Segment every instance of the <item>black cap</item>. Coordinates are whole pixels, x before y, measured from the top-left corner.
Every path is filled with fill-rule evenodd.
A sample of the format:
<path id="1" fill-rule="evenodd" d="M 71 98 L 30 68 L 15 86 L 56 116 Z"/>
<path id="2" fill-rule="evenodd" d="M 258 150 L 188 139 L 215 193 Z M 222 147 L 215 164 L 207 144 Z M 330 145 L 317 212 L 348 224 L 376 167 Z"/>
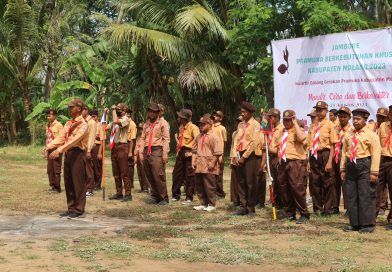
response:
<path id="1" fill-rule="evenodd" d="M 246 101 L 243 101 L 241 104 L 241 108 L 242 108 L 249 112 L 254 112 L 256 111 L 256 107 L 251 103 Z"/>
<path id="2" fill-rule="evenodd" d="M 352 113 L 353 116 L 360 116 L 366 119 L 370 116 L 369 110 L 368 112 L 367 110 L 362 108 L 359 108 L 352 111 Z"/>
<path id="3" fill-rule="evenodd" d="M 177 113 L 177 114 L 180 118 L 185 119 L 189 121 L 191 120 L 192 116 L 192 111 L 189 109 L 182 109 L 178 112 Z"/>

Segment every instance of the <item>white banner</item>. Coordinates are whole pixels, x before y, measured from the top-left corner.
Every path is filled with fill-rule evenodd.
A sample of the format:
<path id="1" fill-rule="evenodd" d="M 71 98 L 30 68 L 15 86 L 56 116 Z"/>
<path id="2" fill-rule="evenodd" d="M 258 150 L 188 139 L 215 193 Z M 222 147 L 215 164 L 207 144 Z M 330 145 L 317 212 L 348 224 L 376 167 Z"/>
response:
<path id="1" fill-rule="evenodd" d="M 281 110 L 292 109 L 296 112 L 299 119 L 306 120 L 308 125 L 310 120 L 306 116 L 319 99 L 327 102 L 330 109 L 338 109 L 342 106 L 347 106 L 352 110 L 356 108 L 365 108 L 373 115 L 369 118 L 375 119 L 375 113 L 379 107 L 387 107 L 392 104 L 392 29 L 379 29 L 375 30 L 341 33 L 309 38 L 301 38 L 286 40 L 272 41 L 274 78 L 274 87 L 275 107 Z"/>

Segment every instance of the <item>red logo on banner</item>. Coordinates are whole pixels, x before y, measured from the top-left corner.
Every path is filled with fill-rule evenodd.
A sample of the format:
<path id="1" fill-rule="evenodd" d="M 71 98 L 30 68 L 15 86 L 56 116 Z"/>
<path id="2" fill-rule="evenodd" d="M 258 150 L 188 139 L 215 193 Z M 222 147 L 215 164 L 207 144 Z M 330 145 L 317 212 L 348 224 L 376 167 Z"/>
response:
<path id="1" fill-rule="evenodd" d="M 282 74 L 288 73 L 289 64 L 288 60 L 289 54 L 287 47 L 286 45 L 286 49 L 283 52 L 283 57 L 287 64 L 288 65 L 282 64 L 278 67 L 278 71 Z"/>

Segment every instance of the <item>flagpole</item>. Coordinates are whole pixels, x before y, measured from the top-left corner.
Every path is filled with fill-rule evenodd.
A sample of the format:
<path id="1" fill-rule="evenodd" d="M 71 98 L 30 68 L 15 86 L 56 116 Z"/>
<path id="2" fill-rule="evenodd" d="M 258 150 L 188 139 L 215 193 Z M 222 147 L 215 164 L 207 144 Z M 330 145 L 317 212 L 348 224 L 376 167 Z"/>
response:
<path id="1" fill-rule="evenodd" d="M 105 178 L 105 153 L 106 135 L 106 125 L 107 127 L 106 120 L 106 112 L 104 112 L 101 119 L 101 123 L 103 131 L 102 151 L 102 175 L 101 184 L 103 201 L 105 201 L 105 183 L 106 185 Z"/>

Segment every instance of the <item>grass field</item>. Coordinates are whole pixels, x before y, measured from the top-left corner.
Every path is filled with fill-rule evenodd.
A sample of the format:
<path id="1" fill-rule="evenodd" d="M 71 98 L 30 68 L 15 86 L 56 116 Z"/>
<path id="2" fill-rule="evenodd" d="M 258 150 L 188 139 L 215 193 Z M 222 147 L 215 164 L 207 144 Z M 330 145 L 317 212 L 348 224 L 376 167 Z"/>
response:
<path id="1" fill-rule="evenodd" d="M 1 230 L 5 228 L 3 219 L 16 219 L 44 217 L 50 220 L 57 220 L 58 214 L 66 209 L 65 194 L 49 194 L 46 173 L 46 164 L 42 157 L 40 147 L 0 147 L 0 271 L 198 271 L 388 271 L 392 271 L 392 232 L 384 231 L 385 217 L 380 217 L 375 234 L 344 233 L 341 229 L 349 220 L 342 215 L 327 218 L 311 217 L 310 224 L 300 225 L 284 220 L 273 221 L 270 208 L 256 210 L 257 216 L 253 218 L 232 216 L 228 199 L 218 201 L 216 213 L 194 212 L 191 207 L 185 207 L 179 203 L 172 203 L 167 206 L 161 207 L 145 204 L 149 196 L 136 192 L 140 189 L 136 178 L 132 202 L 102 201 L 101 192 L 87 201 L 87 217 L 99 222 L 105 220 L 116 227 L 115 231 L 100 231 L 92 229 L 81 233 L 78 229 L 67 226 L 61 227 L 56 235 L 32 235 L 28 233 L 13 235 Z M 110 162 L 107 160 L 107 194 L 114 193 L 114 182 L 110 175 Z M 168 188 L 171 188 L 172 161 L 167 170 Z M 225 169 L 225 189 L 229 188 L 229 168 Z M 122 222 L 133 222 L 122 226 Z"/>

